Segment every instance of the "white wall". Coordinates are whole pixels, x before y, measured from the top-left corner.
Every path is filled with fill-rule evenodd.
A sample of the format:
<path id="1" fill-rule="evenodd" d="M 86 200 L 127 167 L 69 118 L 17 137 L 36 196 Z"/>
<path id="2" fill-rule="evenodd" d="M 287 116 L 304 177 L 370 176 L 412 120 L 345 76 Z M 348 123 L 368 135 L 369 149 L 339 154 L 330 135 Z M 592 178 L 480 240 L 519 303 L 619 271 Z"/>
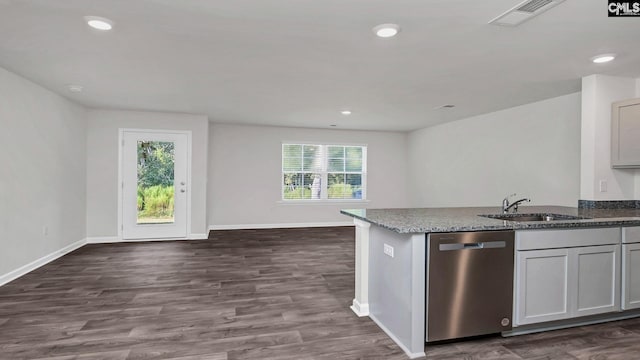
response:
<path id="1" fill-rule="evenodd" d="M 192 221 L 191 234 L 202 235 L 207 233 L 206 201 L 208 130 L 208 121 L 207 116 L 168 113 L 104 110 L 89 110 L 88 115 L 87 144 L 87 215 L 87 237 L 92 238 L 115 238 L 118 234 L 117 224 L 118 204 L 118 141 L 120 128 L 187 130 L 192 131 L 192 172 L 191 207 Z"/>
<path id="2" fill-rule="evenodd" d="M 580 93 L 576 93 L 414 131 L 409 134 L 408 148 L 409 160 L 409 186 L 413 207 L 473 206 L 499 206 L 506 195 L 513 193 L 532 198 L 531 205 L 556 205 L 577 206 L 580 175 Z"/>
<path id="3" fill-rule="evenodd" d="M 611 106 L 612 102 L 640 96 L 636 91 L 638 81 L 636 79 L 598 75 L 592 75 L 582 78 L 582 102 L 581 177 L 580 198 L 584 200 L 631 200 L 636 198 L 636 171 L 628 169 L 611 169 Z M 607 182 L 607 192 L 600 192 L 600 183 L 603 180 Z"/>
<path id="4" fill-rule="evenodd" d="M 351 223 L 351 219 L 338 213 L 341 208 L 369 207 L 373 208 L 390 207 L 403 207 L 407 205 L 406 178 L 406 134 L 402 133 L 290 128 L 212 124 L 209 135 L 209 225 L 217 228 L 234 227 L 238 225 L 260 225 L 273 224 L 277 225 L 306 224 Z M 365 204 L 342 203 L 338 204 L 294 205 L 281 203 L 281 144 L 287 141 L 296 141 L 326 143 L 368 144 L 368 167 L 367 196 L 370 202 Z"/>
<path id="5" fill-rule="evenodd" d="M 85 109 L 21 77 L 0 68 L 0 161 L 2 165 L 0 181 L 0 280 L 10 272 L 66 247 L 85 238 L 85 203 L 86 199 L 85 168 L 86 149 L 85 132 Z"/>
<path id="6" fill-rule="evenodd" d="M 635 194 L 634 199 L 640 199 L 640 170 L 636 170 L 635 173 Z M 639 78 L 637 79 L 636 80 L 636 86 L 635 95 L 636 97 L 640 97 L 640 78 Z"/>

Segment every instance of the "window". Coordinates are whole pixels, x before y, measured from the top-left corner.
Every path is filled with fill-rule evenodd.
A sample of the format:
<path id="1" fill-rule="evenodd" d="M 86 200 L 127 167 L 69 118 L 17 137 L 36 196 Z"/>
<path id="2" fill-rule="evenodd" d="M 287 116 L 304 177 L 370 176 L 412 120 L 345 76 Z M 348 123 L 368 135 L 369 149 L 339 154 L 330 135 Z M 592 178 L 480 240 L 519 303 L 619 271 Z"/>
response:
<path id="1" fill-rule="evenodd" d="M 366 146 L 338 145 L 295 144 L 282 144 L 282 200 L 349 200 L 366 199 Z"/>

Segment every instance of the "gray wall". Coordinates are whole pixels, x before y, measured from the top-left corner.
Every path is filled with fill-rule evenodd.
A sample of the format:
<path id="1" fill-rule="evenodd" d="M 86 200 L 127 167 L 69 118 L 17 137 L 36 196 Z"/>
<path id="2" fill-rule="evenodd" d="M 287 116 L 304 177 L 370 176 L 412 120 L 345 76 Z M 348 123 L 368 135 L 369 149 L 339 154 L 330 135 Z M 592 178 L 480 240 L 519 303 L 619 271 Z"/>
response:
<path id="1" fill-rule="evenodd" d="M 351 223 L 351 219 L 338 213 L 341 208 L 372 207 L 403 207 L 407 205 L 406 179 L 406 133 L 312 129 L 211 124 L 209 136 L 209 225 L 216 227 L 243 225 L 276 226 L 303 224 Z M 368 148 L 367 197 L 370 203 L 344 203 L 282 204 L 281 199 L 281 144 L 288 141 L 296 141 L 326 143 L 366 144 Z"/>
<path id="2" fill-rule="evenodd" d="M 576 93 L 414 131 L 409 136 L 408 153 L 409 157 L 408 176 L 413 207 L 467 206 L 499 206 L 504 196 L 514 192 L 532 199 L 532 205 L 554 205 L 577 206 L 580 186 L 580 123 L 581 93 Z"/>
<path id="3" fill-rule="evenodd" d="M 0 162 L 3 171 L 0 180 L 0 260 L 0 276 L 41 258 L 85 238 L 86 168 L 86 135 L 85 110 L 62 97 L 10 72 L 0 68 Z M 49 230 L 44 234 L 45 227 Z"/>
<path id="4" fill-rule="evenodd" d="M 168 113 L 102 110 L 89 110 L 88 115 L 87 144 L 87 187 L 88 191 L 87 202 L 87 237 L 103 237 L 112 238 L 118 236 L 118 208 L 118 148 L 119 128 L 186 130 L 192 131 L 192 183 L 191 194 L 192 234 L 207 234 L 206 210 L 208 128 L 209 124 L 206 116 Z"/>

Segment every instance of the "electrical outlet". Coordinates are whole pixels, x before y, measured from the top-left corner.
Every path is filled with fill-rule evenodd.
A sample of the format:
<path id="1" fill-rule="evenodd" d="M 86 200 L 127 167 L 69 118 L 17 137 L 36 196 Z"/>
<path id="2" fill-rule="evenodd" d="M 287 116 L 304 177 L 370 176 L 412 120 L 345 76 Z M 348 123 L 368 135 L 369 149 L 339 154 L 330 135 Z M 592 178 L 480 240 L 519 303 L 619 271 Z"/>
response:
<path id="1" fill-rule="evenodd" d="M 599 191 L 602 192 L 607 192 L 607 181 L 605 180 L 600 180 L 599 185 Z"/>
<path id="2" fill-rule="evenodd" d="M 48 226 L 44 226 L 42 230 L 43 235 L 46 236 L 47 236 L 49 231 Z"/>
<path id="3" fill-rule="evenodd" d="M 384 254 L 389 256 L 393 258 L 394 256 L 394 248 L 391 246 L 387 244 L 384 244 Z"/>

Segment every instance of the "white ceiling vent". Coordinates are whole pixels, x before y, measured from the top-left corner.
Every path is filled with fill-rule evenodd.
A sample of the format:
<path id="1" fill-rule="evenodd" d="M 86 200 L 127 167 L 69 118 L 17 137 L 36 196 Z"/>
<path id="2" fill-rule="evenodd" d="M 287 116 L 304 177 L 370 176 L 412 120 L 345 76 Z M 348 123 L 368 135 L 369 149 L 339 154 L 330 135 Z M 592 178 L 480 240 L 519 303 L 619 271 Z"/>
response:
<path id="1" fill-rule="evenodd" d="M 506 26 L 516 26 L 540 14 L 545 11 L 562 3 L 565 0 L 528 0 L 519 4 L 488 22 L 491 24 Z"/>

